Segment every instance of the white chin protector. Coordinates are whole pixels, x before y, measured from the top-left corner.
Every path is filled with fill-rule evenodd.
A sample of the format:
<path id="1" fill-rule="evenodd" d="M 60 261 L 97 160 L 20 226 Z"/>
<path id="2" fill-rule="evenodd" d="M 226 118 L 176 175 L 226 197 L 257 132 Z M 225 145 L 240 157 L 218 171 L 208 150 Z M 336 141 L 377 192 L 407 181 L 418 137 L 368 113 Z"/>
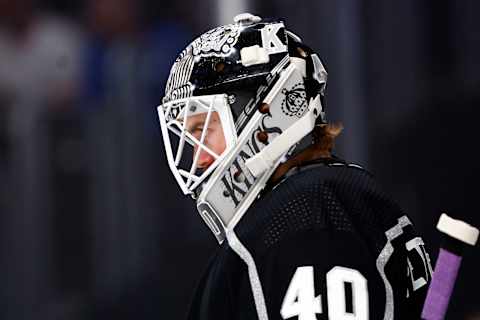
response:
<path id="1" fill-rule="evenodd" d="M 200 214 L 220 243 L 224 241 L 227 230 L 233 229 L 263 188 L 274 171 L 301 139 L 312 131 L 317 117 L 324 116 L 319 96 L 308 101 L 304 85 L 304 66 L 292 62 L 285 69 L 279 72 L 279 77 L 265 98 L 258 105 L 265 103 L 269 106 L 268 110 L 256 110 L 239 136 L 236 135 L 230 108 L 225 95 L 199 96 L 170 102 L 158 107 L 158 111 L 169 164 L 177 180 L 185 194 L 192 194 L 194 189 L 202 185 L 202 189 L 197 200 L 197 207 Z M 213 148 L 219 137 L 218 131 L 208 132 L 208 125 L 213 120 L 220 121 L 226 146 L 223 151 Z M 213 161 L 201 174 L 197 173 L 202 157 L 201 151 L 204 159 L 209 154 Z M 206 122 L 201 131 L 193 131 L 192 123 L 199 120 Z M 191 146 L 192 152 L 185 152 L 185 146 Z M 212 126 L 218 129 L 218 123 Z"/>

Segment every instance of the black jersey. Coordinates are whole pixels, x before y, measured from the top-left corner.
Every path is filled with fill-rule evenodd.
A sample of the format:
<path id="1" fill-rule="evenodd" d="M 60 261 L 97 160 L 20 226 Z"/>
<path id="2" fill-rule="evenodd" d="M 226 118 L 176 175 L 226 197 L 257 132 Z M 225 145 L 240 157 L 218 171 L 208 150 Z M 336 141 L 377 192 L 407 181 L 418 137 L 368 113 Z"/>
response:
<path id="1" fill-rule="evenodd" d="M 398 205 L 382 192 L 368 172 L 356 166 L 336 161 L 326 161 L 292 170 L 284 181 L 265 193 L 246 213 L 212 259 L 198 286 L 190 308 L 188 319 L 210 320 L 221 319 L 292 319 L 296 320 L 335 319 L 420 319 L 420 314 L 431 273 L 430 261 L 421 238 L 416 235 L 411 221 Z"/>

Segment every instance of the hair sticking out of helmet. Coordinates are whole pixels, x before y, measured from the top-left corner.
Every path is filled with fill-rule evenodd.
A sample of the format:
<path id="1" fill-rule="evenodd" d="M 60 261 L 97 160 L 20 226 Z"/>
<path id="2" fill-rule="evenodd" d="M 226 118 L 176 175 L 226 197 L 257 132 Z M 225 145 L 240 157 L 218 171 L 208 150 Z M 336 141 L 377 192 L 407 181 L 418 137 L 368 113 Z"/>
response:
<path id="1" fill-rule="evenodd" d="M 343 126 L 340 122 L 336 124 L 322 124 L 316 125 L 312 134 L 313 141 L 311 145 L 283 163 L 277 168 L 270 179 L 270 183 L 274 184 L 280 180 L 290 169 L 301 166 L 312 161 L 324 158 L 330 158 L 332 155 L 332 150 L 334 146 L 334 139 L 343 131 Z"/>
<path id="2" fill-rule="evenodd" d="M 313 133 L 313 140 L 312 149 L 316 151 L 318 157 L 321 158 L 331 157 L 331 153 L 333 149 L 334 145 L 334 141 L 337 136 L 343 131 L 343 124 L 339 123 L 334 123 L 330 124 L 320 124 L 315 127 Z"/>

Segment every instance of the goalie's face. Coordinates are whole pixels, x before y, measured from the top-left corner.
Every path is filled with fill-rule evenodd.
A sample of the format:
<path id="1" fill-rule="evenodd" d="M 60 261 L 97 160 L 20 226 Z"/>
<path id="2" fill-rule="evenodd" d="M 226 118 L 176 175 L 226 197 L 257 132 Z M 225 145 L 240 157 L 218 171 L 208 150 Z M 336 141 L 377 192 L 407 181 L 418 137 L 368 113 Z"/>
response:
<path id="1" fill-rule="evenodd" d="M 185 194 L 194 194 L 194 190 L 217 168 L 224 158 L 236 143 L 237 138 L 230 107 L 224 94 L 196 96 L 175 100 L 162 104 L 158 109 L 166 153 L 170 168 L 174 174 L 177 181 Z"/>
<path id="2" fill-rule="evenodd" d="M 210 120 L 208 124 L 206 123 L 207 117 L 207 113 L 196 114 L 196 115 L 190 117 L 186 127 L 187 131 L 191 133 L 199 142 L 203 132 L 205 129 L 206 133 L 204 140 L 204 145 L 218 155 L 221 155 L 226 148 L 226 144 L 225 137 L 218 112 L 212 112 Z M 215 161 L 215 157 L 197 144 L 195 144 L 192 156 L 193 158 L 199 152 L 197 163 L 197 168 L 204 170 L 208 168 Z"/>

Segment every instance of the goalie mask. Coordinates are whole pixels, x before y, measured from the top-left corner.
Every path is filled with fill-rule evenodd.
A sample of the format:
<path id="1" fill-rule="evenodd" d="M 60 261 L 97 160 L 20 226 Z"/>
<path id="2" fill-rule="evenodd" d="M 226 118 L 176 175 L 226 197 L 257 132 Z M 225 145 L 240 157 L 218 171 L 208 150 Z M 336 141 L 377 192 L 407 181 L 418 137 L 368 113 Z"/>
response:
<path id="1" fill-rule="evenodd" d="M 177 58 L 170 73 L 162 104 L 157 108 L 169 167 L 184 193 L 196 199 L 199 213 L 220 243 L 225 239 L 226 231 L 234 227 L 264 187 L 278 165 L 290 156 L 300 141 L 311 132 L 316 124 L 325 122 L 322 104 L 326 83 L 327 74 L 317 55 L 304 45 L 299 37 L 285 29 L 283 21 L 265 20 L 250 14 L 242 14 L 235 17 L 235 23 L 216 28 L 205 33 L 191 43 Z"/>

